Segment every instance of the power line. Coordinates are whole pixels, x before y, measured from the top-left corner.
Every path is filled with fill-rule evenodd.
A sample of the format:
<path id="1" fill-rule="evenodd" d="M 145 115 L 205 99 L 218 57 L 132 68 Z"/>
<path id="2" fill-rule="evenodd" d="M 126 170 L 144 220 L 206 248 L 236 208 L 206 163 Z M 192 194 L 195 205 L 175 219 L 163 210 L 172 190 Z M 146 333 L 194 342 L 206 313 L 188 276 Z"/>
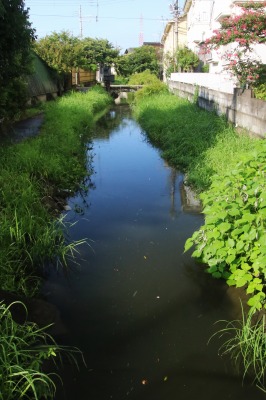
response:
<path id="1" fill-rule="evenodd" d="M 49 17 L 76 18 L 76 16 L 72 15 L 68 15 L 50 14 L 33 14 L 35 13 L 29 15 L 33 16 L 44 17 Z M 123 17 L 109 16 L 107 17 L 101 16 L 100 19 L 107 19 L 126 20 L 139 20 L 139 17 Z M 147 18 L 143 17 L 143 20 L 156 21 L 168 21 L 168 19 L 166 18 Z M 85 19 L 90 19 L 95 17 L 91 16 L 88 16 L 90 17 L 82 17 L 83 21 Z"/>

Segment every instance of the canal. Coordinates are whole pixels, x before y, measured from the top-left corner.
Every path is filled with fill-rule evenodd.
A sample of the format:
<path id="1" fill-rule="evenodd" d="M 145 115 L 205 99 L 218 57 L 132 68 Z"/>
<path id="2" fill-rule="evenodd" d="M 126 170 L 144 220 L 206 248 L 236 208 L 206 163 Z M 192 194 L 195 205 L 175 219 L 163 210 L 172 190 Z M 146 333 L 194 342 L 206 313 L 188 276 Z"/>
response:
<path id="1" fill-rule="evenodd" d="M 93 141 L 88 144 L 88 169 L 93 169 L 93 175 L 84 182 L 84 189 L 69 200 L 65 218 L 70 224 L 68 241 L 87 238 L 87 244 L 79 247 L 78 265 L 72 263 L 67 271 L 50 271 L 43 288 L 43 296 L 59 308 L 65 331 L 56 339 L 63 344 L 76 346 L 82 350 L 86 363 L 86 367 L 80 362 L 79 370 L 67 363 L 60 370 L 64 387 L 58 385 L 56 400 L 178 400 L 227 400 L 260 400 L 265 396 L 257 389 L 242 381 L 230 367 L 230 362 L 217 356 L 220 340 L 207 341 L 220 326 L 214 325 L 217 320 L 239 318 L 239 303 L 238 294 L 204 272 L 202 266 L 195 263 L 190 254 L 183 252 L 185 240 L 203 223 L 203 216 L 183 200 L 182 189 L 182 175 L 168 166 L 162 159 L 159 151 L 150 144 L 139 126 L 132 117 L 128 108 L 121 106 L 110 111 L 96 124 Z"/>

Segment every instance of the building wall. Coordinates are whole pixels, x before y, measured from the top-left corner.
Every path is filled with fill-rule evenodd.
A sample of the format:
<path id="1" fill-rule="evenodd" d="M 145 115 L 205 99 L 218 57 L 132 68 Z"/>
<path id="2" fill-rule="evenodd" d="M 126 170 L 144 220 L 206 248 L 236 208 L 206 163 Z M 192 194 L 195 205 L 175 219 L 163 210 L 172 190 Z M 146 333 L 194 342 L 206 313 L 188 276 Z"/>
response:
<path id="1" fill-rule="evenodd" d="M 165 71 L 167 67 L 166 59 L 168 54 L 172 56 L 174 55 L 178 48 L 185 47 L 187 44 L 187 21 L 186 16 L 182 17 L 179 17 L 179 20 L 172 20 L 168 22 L 165 28 L 164 33 L 162 39 L 163 49 L 164 71 L 164 80 L 166 80 Z"/>

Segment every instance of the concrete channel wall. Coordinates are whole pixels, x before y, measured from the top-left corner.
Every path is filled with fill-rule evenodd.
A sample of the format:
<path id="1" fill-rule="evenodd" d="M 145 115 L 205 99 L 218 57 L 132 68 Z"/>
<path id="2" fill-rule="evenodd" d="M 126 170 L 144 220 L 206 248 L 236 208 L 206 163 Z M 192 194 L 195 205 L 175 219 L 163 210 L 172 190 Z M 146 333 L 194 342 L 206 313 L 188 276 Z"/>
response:
<path id="1" fill-rule="evenodd" d="M 193 76 L 193 83 L 188 83 L 189 78 L 188 75 L 193 75 L 193 74 L 172 74 L 171 78 L 168 82 L 169 89 L 175 94 L 192 102 L 193 101 L 197 100 L 199 106 L 209 111 L 214 111 L 219 115 L 225 115 L 228 121 L 232 123 L 237 127 L 246 129 L 251 133 L 263 138 L 266 138 L 266 101 L 252 98 L 252 91 L 248 89 L 243 90 L 238 88 L 234 88 L 228 84 L 224 86 L 225 92 L 221 82 L 216 82 L 216 88 L 207 87 L 205 74 L 201 74 L 194 74 L 196 75 L 201 75 L 202 79 L 200 80 Z M 187 75 L 187 76 L 183 78 L 175 75 Z M 182 82 L 182 80 L 187 80 L 187 82 Z M 204 77 L 204 84 L 202 82 Z"/>

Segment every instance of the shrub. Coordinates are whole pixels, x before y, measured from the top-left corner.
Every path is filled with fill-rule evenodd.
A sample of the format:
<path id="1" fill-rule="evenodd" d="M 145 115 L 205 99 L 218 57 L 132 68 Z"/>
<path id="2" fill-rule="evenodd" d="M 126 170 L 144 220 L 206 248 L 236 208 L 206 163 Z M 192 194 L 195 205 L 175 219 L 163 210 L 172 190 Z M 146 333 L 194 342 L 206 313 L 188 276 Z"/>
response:
<path id="1" fill-rule="evenodd" d="M 164 94 L 168 93 L 168 89 L 166 84 L 163 83 L 158 80 L 157 82 L 152 84 L 146 85 L 141 89 L 136 92 L 135 96 L 135 100 L 138 101 L 146 97 L 153 95 Z"/>
<path id="2" fill-rule="evenodd" d="M 198 55 L 194 53 L 190 48 L 185 47 L 178 50 L 176 55 L 177 59 L 177 64 L 179 68 L 180 68 L 182 72 L 191 72 L 198 66 L 200 61 Z"/>
<path id="3" fill-rule="evenodd" d="M 8 306 L 1 302 L 0 305 L 0 327 L 1 331 L 0 340 L 0 400 L 7 400 L 28 399 L 37 400 L 41 398 L 49 399 L 53 399 L 55 394 L 56 389 L 54 379 L 56 373 L 43 373 L 43 365 L 46 360 L 53 360 L 55 363 L 55 357 L 59 355 L 60 351 L 67 350 L 67 348 L 59 347 L 48 333 L 46 332 L 47 328 L 39 328 L 35 323 L 27 322 L 20 324 L 16 323 L 12 318 L 11 309 L 20 305 L 25 308 L 25 315 L 27 311 L 23 303 L 15 302 Z M 79 352 L 78 349 L 70 349 L 68 354 L 75 363 L 74 352 Z"/>
<path id="4" fill-rule="evenodd" d="M 266 274 L 266 239 L 265 235 L 266 225 L 266 183 L 265 179 L 266 159 L 266 144 L 262 141 L 258 141 L 255 150 L 243 155 L 232 171 L 214 176 L 210 189 L 201 195 L 204 208 L 205 223 L 186 243 L 185 250 L 189 249 L 192 245 L 196 246 L 193 256 L 202 262 L 208 265 L 207 271 L 215 278 L 226 278 L 228 286 L 245 287 L 247 294 L 251 296 L 247 304 L 257 309 L 266 308 L 265 280 Z"/>
<path id="5" fill-rule="evenodd" d="M 150 70 L 146 70 L 143 72 L 137 73 L 130 76 L 128 83 L 130 85 L 140 85 L 155 84 L 159 82 L 161 82 L 160 81 L 155 74 L 150 72 Z"/>
<path id="6" fill-rule="evenodd" d="M 266 83 L 263 83 L 253 88 L 254 93 L 256 98 L 258 99 L 265 100 L 266 102 Z"/>
<path id="7" fill-rule="evenodd" d="M 1 221 L 0 240 L 0 286 L 3 290 L 32 295 L 37 288 L 36 269 L 46 262 L 62 263 L 66 265 L 66 259 L 72 256 L 75 245 L 71 243 L 67 244 L 64 236 L 66 227 L 62 219 L 57 220 L 51 216 L 59 206 L 57 200 L 60 195 L 73 192 L 79 188 L 79 184 L 87 173 L 86 162 L 86 149 L 83 136 L 89 135 L 95 114 L 105 109 L 113 101 L 102 87 L 96 87 L 85 93 L 76 93 L 65 96 L 54 102 L 50 102 L 45 105 L 45 122 L 40 133 L 37 137 L 15 144 L 0 147 L 0 163 L 1 167 L 0 180 L 1 191 L 0 202 L 0 217 Z"/>
<path id="8" fill-rule="evenodd" d="M 129 78 L 118 75 L 116 75 L 115 78 L 114 84 L 117 85 L 124 85 L 128 84 L 128 82 Z"/>
<path id="9" fill-rule="evenodd" d="M 266 338 L 265 329 L 266 327 L 265 314 L 257 316 L 256 309 L 252 308 L 249 311 L 246 316 L 242 306 L 242 320 L 226 321 L 219 321 L 217 322 L 225 324 L 225 327 L 217 331 L 211 338 L 218 336 L 220 338 L 226 338 L 225 342 L 220 346 L 219 353 L 222 357 L 229 355 L 231 359 L 236 366 L 238 370 L 242 373 L 244 378 L 248 375 L 253 378 L 253 382 L 257 385 L 256 386 L 266 393 L 265 382 L 266 360 L 265 356 L 266 348 Z"/>

